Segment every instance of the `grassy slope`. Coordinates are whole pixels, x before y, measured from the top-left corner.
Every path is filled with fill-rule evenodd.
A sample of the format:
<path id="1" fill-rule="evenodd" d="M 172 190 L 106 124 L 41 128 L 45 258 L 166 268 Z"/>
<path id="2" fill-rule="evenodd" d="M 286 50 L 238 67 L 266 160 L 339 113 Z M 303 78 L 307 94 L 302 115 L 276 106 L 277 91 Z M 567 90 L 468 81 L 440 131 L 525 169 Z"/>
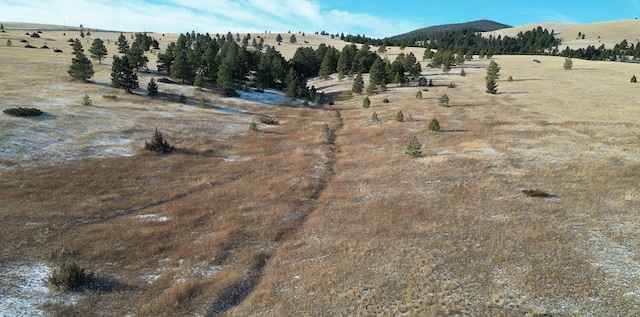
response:
<path id="1" fill-rule="evenodd" d="M 105 280 L 118 285 L 115 291 L 94 291 L 72 307 L 51 306 L 47 309 L 63 314 L 211 315 L 431 315 L 435 314 L 504 315 L 540 314 L 567 315 L 630 315 L 637 313 L 640 266 L 634 251 L 638 246 L 638 162 L 640 158 L 637 87 L 627 82 L 640 68 L 633 64 L 574 61 L 574 70 L 562 70 L 562 58 L 517 56 L 496 56 L 503 78 L 513 75 L 514 82 L 500 81 L 498 96 L 484 94 L 485 59 L 466 63 L 466 78 L 425 69 L 425 75 L 456 83 L 457 88 L 434 87 L 415 100 L 416 87 L 392 90 L 372 97 L 372 109 L 361 108 L 363 95 L 318 109 L 266 105 L 223 99 L 209 93 L 161 85 L 161 90 L 172 94 L 156 101 L 140 95 L 126 95 L 107 86 L 70 82 L 65 73 L 71 54 L 55 55 L 48 50 L 26 50 L 15 41 L 13 48 L 0 47 L 1 70 L 6 96 L 1 105 L 32 104 L 54 115 L 52 119 L 27 123 L 7 116 L 0 116 L 5 141 L 36 127 L 43 131 L 77 130 L 78 143 L 87 143 L 103 134 L 130 138 L 131 157 L 82 158 L 84 153 L 63 164 L 47 164 L 49 155 L 33 158 L 37 163 L 0 172 L 0 194 L 3 198 L 0 260 L 5 268 L 38 261 L 53 264 L 66 260 L 77 260 Z M 159 157 L 139 150 L 155 126 L 163 127 L 168 140 L 192 153 Z M 250 114 L 227 114 L 171 101 L 181 92 L 196 100 L 206 97 L 212 105 L 237 107 Z M 248 123 L 262 115 L 276 116 L 283 124 L 248 133 Z M 412 134 L 423 143 L 423 156 L 415 160 L 402 155 Z M 527 198 L 519 190 L 538 187 L 555 195 L 550 199 Z M 328 91 L 348 90 L 351 82 L 313 81 Z M 109 67 L 96 65 L 96 83 L 109 82 Z M 437 117 L 444 131 L 435 134 L 426 128 L 431 117 Z M 452 108 L 440 108 L 436 101 L 444 92 L 451 97 Z M 399 109 L 415 119 L 401 124 L 392 120 Z M 93 96 L 95 107 L 77 107 L 86 92 Z M 149 214 L 169 217 L 167 221 L 144 221 L 136 217 Z M 45 40 L 65 41 L 63 35 L 45 32 Z M 117 93 L 118 101 L 102 100 L 100 94 Z M 323 135 L 321 125 L 326 122 L 332 127 L 331 137 Z M 296 46 L 283 42 L 284 55 L 292 54 Z M 382 122 L 373 124 L 368 119 L 375 110 Z M 334 108 L 341 109 L 341 121 L 333 115 Z M 307 34 L 309 45 L 321 39 Z M 150 76 L 141 74 L 143 88 Z M 7 34 L 19 39 L 21 31 Z M 55 159 L 56 147 L 47 152 Z"/>

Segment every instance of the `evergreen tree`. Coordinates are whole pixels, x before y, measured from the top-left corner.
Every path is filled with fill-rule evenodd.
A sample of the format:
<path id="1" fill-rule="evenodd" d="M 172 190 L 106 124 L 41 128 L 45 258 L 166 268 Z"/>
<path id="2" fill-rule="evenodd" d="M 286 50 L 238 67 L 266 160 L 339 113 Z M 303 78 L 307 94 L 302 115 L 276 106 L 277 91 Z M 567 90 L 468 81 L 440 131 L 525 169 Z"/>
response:
<path id="1" fill-rule="evenodd" d="M 171 65 L 171 70 L 170 74 L 172 78 L 178 79 L 182 80 L 183 83 L 190 82 L 195 76 L 193 67 L 190 63 L 186 50 L 180 50 L 176 52 L 175 59 Z"/>
<path id="2" fill-rule="evenodd" d="M 175 54 L 176 44 L 175 42 L 171 42 L 166 49 L 164 53 L 159 53 L 157 57 L 157 67 L 158 71 L 166 71 L 169 75 L 171 72 L 171 67 L 175 60 Z"/>
<path id="3" fill-rule="evenodd" d="M 360 72 L 358 72 L 355 77 L 353 83 L 351 92 L 358 94 L 360 94 L 363 92 L 364 88 L 364 81 Z"/>
<path id="4" fill-rule="evenodd" d="M 121 57 L 114 55 L 113 59 L 111 76 L 112 84 L 113 88 L 121 88 L 125 89 L 129 93 L 131 93 L 131 90 L 139 87 L 138 80 L 137 76 L 133 70 L 127 56 L 125 55 Z"/>
<path id="5" fill-rule="evenodd" d="M 203 87 L 204 83 L 204 78 L 201 72 L 197 72 L 194 80 L 194 84 L 193 85 L 197 87 Z"/>
<path id="6" fill-rule="evenodd" d="M 71 77 L 85 81 L 92 77 L 94 73 L 93 67 L 91 62 L 81 50 L 72 60 L 70 67 L 68 71 Z"/>
<path id="7" fill-rule="evenodd" d="M 363 108 L 369 108 L 371 104 L 371 102 L 369 98 L 367 97 L 365 97 L 363 101 Z"/>
<path id="8" fill-rule="evenodd" d="M 153 151 L 159 154 L 168 154 L 175 151 L 175 147 L 171 145 L 165 140 L 156 127 L 153 138 L 151 142 L 145 142 L 145 150 Z"/>
<path id="9" fill-rule="evenodd" d="M 279 34 L 277 34 L 276 39 L 276 40 L 278 44 L 279 45 L 280 45 L 283 39 L 281 35 Z"/>
<path id="10" fill-rule="evenodd" d="M 137 72 L 141 68 L 145 68 L 148 62 L 148 58 L 144 54 L 143 49 L 138 42 L 134 42 L 128 50 L 127 49 L 126 55 L 128 58 L 132 68 L 135 68 Z"/>
<path id="11" fill-rule="evenodd" d="M 564 62 L 563 67 L 566 70 L 571 70 L 573 66 L 573 63 L 571 58 L 570 57 L 566 57 Z"/>
<path id="12" fill-rule="evenodd" d="M 376 112 L 375 111 L 372 115 L 372 117 L 371 117 L 373 122 L 377 122 L 379 121 L 378 116 Z"/>
<path id="13" fill-rule="evenodd" d="M 460 76 L 464 76 L 462 77 L 466 76 L 466 73 L 463 67 L 460 72 Z"/>
<path id="14" fill-rule="evenodd" d="M 377 86 L 381 86 L 386 83 L 386 75 L 385 64 L 381 59 L 377 58 L 374 62 L 370 69 L 369 73 L 370 75 L 370 83 L 371 83 Z"/>
<path id="15" fill-rule="evenodd" d="M 258 131 L 257 124 L 256 122 L 252 121 L 251 122 L 249 126 L 249 131 L 256 132 Z"/>
<path id="16" fill-rule="evenodd" d="M 637 83 L 637 79 L 635 75 L 633 75 L 630 80 L 631 83 Z"/>
<path id="17" fill-rule="evenodd" d="M 420 90 L 418 90 L 416 94 L 416 99 L 422 99 L 423 97 L 422 91 Z"/>
<path id="18" fill-rule="evenodd" d="M 490 64 L 487 69 L 487 74 L 485 78 L 486 82 L 486 92 L 492 94 L 496 94 L 498 85 L 497 86 L 497 81 L 499 77 L 499 72 L 500 68 L 496 62 L 491 60 Z"/>
<path id="19" fill-rule="evenodd" d="M 440 130 L 440 125 L 438 120 L 434 117 L 429 123 L 429 125 L 428 127 L 430 131 L 434 131 L 436 132 Z"/>
<path id="20" fill-rule="evenodd" d="M 331 74 L 334 73 L 336 65 L 337 60 L 335 59 L 335 55 L 330 53 L 325 53 L 324 57 L 320 66 L 319 75 L 322 79 L 328 79 Z"/>
<path id="21" fill-rule="evenodd" d="M 7 39 L 6 46 L 10 46 L 8 47 L 12 46 L 12 43 L 10 39 Z"/>
<path id="22" fill-rule="evenodd" d="M 3 33 L 5 33 L 4 25 L 1 23 L 0 24 L 0 31 Z"/>
<path id="23" fill-rule="evenodd" d="M 293 33 L 290 37 L 290 43 L 295 43 L 297 42 L 296 35 L 294 34 Z"/>
<path id="24" fill-rule="evenodd" d="M 158 86 L 156 80 L 152 77 L 147 86 L 148 95 L 151 96 L 157 96 L 159 92 L 158 90 Z"/>
<path id="25" fill-rule="evenodd" d="M 406 154 L 412 157 L 419 157 L 421 154 L 421 149 L 422 145 L 421 145 L 416 136 L 413 136 L 410 141 L 405 152 L 405 154 Z"/>
<path id="26" fill-rule="evenodd" d="M 89 49 L 89 52 L 92 59 L 98 59 L 100 64 L 101 64 L 101 59 L 103 59 L 108 53 L 103 41 L 99 38 L 95 38 L 97 39 L 94 39 L 92 45 Z"/>
<path id="27" fill-rule="evenodd" d="M 128 51 L 129 47 L 129 44 L 125 36 L 121 33 L 117 40 L 118 52 L 122 54 L 124 54 Z"/>
<path id="28" fill-rule="evenodd" d="M 397 115 L 396 113 L 395 121 L 399 122 L 403 122 L 404 120 L 404 116 L 402 112 L 403 111 L 398 111 Z"/>
<path id="29" fill-rule="evenodd" d="M 439 99 L 439 105 L 443 107 L 449 107 L 449 98 L 447 94 L 443 94 Z"/>
<path id="30" fill-rule="evenodd" d="M 83 53 L 84 51 L 83 47 L 81 43 L 78 39 L 75 39 L 75 40 L 72 45 L 72 54 L 74 55 L 78 55 L 79 53 Z"/>

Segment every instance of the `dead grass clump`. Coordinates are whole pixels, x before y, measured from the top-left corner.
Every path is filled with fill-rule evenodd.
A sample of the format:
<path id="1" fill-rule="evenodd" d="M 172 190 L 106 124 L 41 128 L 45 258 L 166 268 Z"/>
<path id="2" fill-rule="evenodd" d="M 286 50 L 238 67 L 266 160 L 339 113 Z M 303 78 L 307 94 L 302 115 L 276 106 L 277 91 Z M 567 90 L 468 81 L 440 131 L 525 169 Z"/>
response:
<path id="1" fill-rule="evenodd" d="M 13 107 L 12 108 L 8 108 L 3 110 L 4 113 L 10 115 L 15 116 L 26 117 L 35 116 L 39 116 L 44 113 L 40 110 L 36 108 L 35 108 Z"/>
<path id="2" fill-rule="evenodd" d="M 545 198 L 550 196 L 550 194 L 542 190 L 536 189 L 526 189 L 521 191 L 526 195 L 530 197 L 536 197 Z"/>
<path id="3" fill-rule="evenodd" d="M 59 269 L 53 271 L 53 273 L 49 276 L 48 281 L 49 286 L 57 290 L 70 291 L 78 290 L 89 285 L 92 279 L 92 275 L 86 272 L 84 268 L 82 268 L 76 263 L 74 262 L 70 264 L 66 263 L 61 265 Z"/>

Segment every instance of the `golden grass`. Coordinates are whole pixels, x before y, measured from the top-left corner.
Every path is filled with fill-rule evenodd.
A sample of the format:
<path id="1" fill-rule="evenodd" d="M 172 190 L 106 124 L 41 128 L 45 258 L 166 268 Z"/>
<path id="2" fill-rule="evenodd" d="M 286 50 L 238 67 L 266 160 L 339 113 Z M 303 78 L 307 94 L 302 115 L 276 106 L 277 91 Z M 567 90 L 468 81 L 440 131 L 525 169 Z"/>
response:
<path id="1" fill-rule="evenodd" d="M 484 93 L 485 60 L 473 60 L 464 65 L 467 77 L 427 69 L 423 72 L 439 80 L 455 82 L 457 88 L 432 87 L 416 100 L 417 87 L 394 87 L 371 98 L 371 108 L 363 109 L 361 95 L 320 108 L 265 105 L 220 98 L 213 94 L 161 84 L 161 91 L 186 92 L 193 101 L 205 96 L 211 103 L 246 110 L 249 114 L 229 114 L 140 95 L 127 95 L 106 86 L 69 81 L 65 73 L 71 56 L 0 46 L 0 61 L 13 67 L 1 68 L 3 87 L 10 87 L 1 106 L 36 105 L 55 117 L 35 123 L 1 115 L 2 138 L 9 139 L 30 129 L 82 131 L 77 142 L 90 142 L 104 134 L 130 138 L 131 156 L 86 157 L 81 154 L 63 162 L 34 155 L 28 163 L 7 155 L 0 176 L 1 211 L 0 260 L 5 268 L 17 263 L 76 261 L 99 277 L 120 284 L 115 290 L 83 296 L 73 308 L 52 304 L 46 308 L 56 314 L 280 316 L 395 315 L 637 315 L 640 266 L 635 252 L 640 242 L 637 226 L 639 158 L 636 86 L 627 82 L 633 73 L 640 73 L 637 65 L 574 60 L 574 70 L 562 70 L 563 58 L 520 56 L 496 56 L 503 77 L 514 76 L 514 82 L 500 81 L 497 96 Z M 140 150 L 157 125 L 169 142 L 191 154 L 160 156 Z M 413 159 L 403 154 L 413 134 L 422 142 L 422 157 Z M 276 126 L 259 125 L 260 132 L 248 133 L 248 123 L 272 115 L 282 123 Z M 313 85 L 334 91 L 350 89 L 351 81 L 313 81 Z M 544 199 L 527 197 L 521 190 L 539 187 L 554 196 Z M 428 121 L 435 116 L 441 122 L 441 132 L 428 132 Z M 109 68 L 97 66 L 96 82 L 107 81 Z M 399 110 L 415 120 L 400 123 L 392 120 Z M 87 91 L 94 102 L 94 107 L 78 106 Z M 448 94 L 451 108 L 438 107 L 438 97 Z M 99 94 L 117 93 L 117 100 L 103 100 Z M 321 130 L 326 121 L 332 130 L 328 139 Z M 381 122 L 370 122 L 375 110 Z M 334 109 L 340 109 L 341 119 L 334 118 Z"/>

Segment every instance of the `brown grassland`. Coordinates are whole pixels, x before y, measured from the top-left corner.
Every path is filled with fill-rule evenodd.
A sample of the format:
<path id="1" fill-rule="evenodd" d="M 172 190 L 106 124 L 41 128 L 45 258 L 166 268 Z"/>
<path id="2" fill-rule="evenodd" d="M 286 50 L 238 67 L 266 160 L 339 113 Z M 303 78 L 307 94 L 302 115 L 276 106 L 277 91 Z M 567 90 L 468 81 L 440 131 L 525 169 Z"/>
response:
<path id="1" fill-rule="evenodd" d="M 8 23 L 8 33 L 0 33 L 0 107 L 25 106 L 41 108 L 47 115 L 37 119 L 0 116 L 0 246 L 0 277 L 15 267 L 43 262 L 53 267 L 72 260 L 91 270 L 103 287 L 83 292 L 74 303 L 50 302 L 41 307 L 54 316 L 504 316 L 627 316 L 640 314 L 640 218 L 640 86 L 628 82 L 633 74 L 640 74 L 640 64 L 573 60 L 573 70 L 563 70 L 563 57 L 494 56 L 502 71 L 497 96 L 485 93 L 484 77 L 489 60 L 476 58 L 464 64 L 464 78 L 456 67 L 448 74 L 423 66 L 423 75 L 456 87 L 432 86 L 417 100 L 415 83 L 371 96 L 371 109 L 362 108 L 363 94 L 347 100 L 341 92 L 351 89 L 351 79 L 314 80 L 309 83 L 335 98 L 335 105 L 303 107 L 298 103 L 275 105 L 224 97 L 180 85 L 160 84 L 161 97 L 147 97 L 142 89 L 130 95 L 110 87 L 110 58 L 94 66 L 96 73 L 91 84 L 74 81 L 66 74 L 72 57 L 66 38 L 79 36 L 77 31 L 43 31 L 41 39 L 32 39 Z M 183 153 L 159 156 L 142 149 L 156 127 Z M 345 43 L 315 34 L 299 35 L 294 46 L 283 33 L 282 53 L 289 58 L 297 46 L 325 43 L 339 47 Z M 412 159 L 403 153 L 414 134 L 422 144 L 422 156 Z M 117 33 L 95 31 L 90 38 L 110 39 L 109 53 L 114 55 Z M 155 55 L 149 53 L 151 73 L 139 73 L 141 88 L 155 75 Z M 23 48 L 22 37 L 37 46 L 61 47 L 65 53 Z M 535 188 L 551 194 L 547 198 L 529 197 L 521 191 Z M 281 124 L 268 127 L 258 121 L 261 116 L 277 117 Z M 440 121 L 441 132 L 428 131 L 428 123 L 434 116 Z M 438 97 L 448 93 L 451 107 L 438 107 Z M 398 110 L 413 119 L 398 123 L 393 119 Z M 175 35 L 150 34 L 161 39 L 162 49 Z M 180 92 L 190 98 L 185 106 L 176 101 Z M 91 97 L 93 106 L 80 105 L 85 93 Z M 247 131 L 250 121 L 258 122 L 259 132 Z M 401 50 L 390 47 L 390 59 Z M 374 110 L 381 122 L 370 122 Z M 419 57 L 423 50 L 406 48 Z M 322 132 L 324 122 L 331 128 L 328 134 Z M 115 93 L 116 100 L 101 97 Z M 197 106 L 203 97 L 208 106 Z M 91 42 L 82 41 L 86 52 Z"/>

